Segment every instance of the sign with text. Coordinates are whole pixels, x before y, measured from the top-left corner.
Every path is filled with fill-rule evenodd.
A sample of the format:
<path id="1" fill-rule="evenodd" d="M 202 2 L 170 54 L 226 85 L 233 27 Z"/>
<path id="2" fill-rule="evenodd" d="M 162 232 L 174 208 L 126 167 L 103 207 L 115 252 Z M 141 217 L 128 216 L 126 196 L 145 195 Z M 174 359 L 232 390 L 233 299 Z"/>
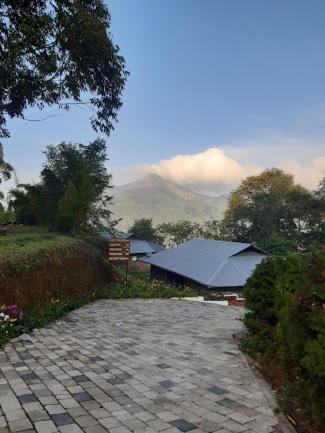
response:
<path id="1" fill-rule="evenodd" d="M 130 255 L 130 240 L 122 239 L 110 239 L 108 242 L 108 260 L 111 261 L 119 261 L 128 260 Z"/>

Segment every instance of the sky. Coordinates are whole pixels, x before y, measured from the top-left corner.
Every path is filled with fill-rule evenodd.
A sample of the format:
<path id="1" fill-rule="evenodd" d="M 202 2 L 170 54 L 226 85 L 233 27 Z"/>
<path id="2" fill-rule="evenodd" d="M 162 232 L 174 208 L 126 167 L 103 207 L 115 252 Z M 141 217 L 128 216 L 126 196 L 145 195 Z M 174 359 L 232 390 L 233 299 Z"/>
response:
<path id="1" fill-rule="evenodd" d="M 115 184 L 122 184 L 148 173 L 152 172 L 207 193 L 217 194 L 229 191 L 248 175 L 256 174 L 267 168 L 277 166 L 295 175 L 296 181 L 309 188 L 315 188 L 320 179 L 325 176 L 325 28 L 324 24 L 325 1 L 318 0 L 106 0 L 112 16 L 111 32 L 124 57 L 130 74 L 123 96 L 123 106 L 119 114 L 119 121 L 108 139 L 109 155 L 108 170 L 112 172 Z M 42 152 L 48 144 L 53 144 L 64 140 L 87 143 L 98 135 L 91 128 L 87 111 L 76 108 L 70 112 L 39 122 L 32 122 L 19 119 L 7 122 L 12 136 L 4 142 L 6 160 L 14 164 L 20 182 L 36 180 L 44 159 Z M 27 119 L 41 119 L 59 113 L 54 107 L 40 112 L 30 108 L 26 113 Z"/>

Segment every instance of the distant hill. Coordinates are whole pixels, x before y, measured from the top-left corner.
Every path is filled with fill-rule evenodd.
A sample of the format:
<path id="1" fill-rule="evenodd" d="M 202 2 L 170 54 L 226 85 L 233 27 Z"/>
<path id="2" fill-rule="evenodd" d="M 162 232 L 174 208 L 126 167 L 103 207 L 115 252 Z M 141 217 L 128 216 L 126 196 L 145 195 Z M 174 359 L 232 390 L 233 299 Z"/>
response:
<path id="1" fill-rule="evenodd" d="M 113 198 L 113 206 L 114 218 L 123 218 L 122 222 L 118 225 L 120 230 L 126 230 L 130 227 L 134 220 L 143 217 L 152 218 L 155 225 L 165 222 L 187 219 L 192 221 L 201 222 L 208 220 L 210 218 L 220 219 L 226 206 L 227 195 L 223 195 L 216 197 L 212 197 L 194 192 L 187 188 L 165 179 L 155 174 L 150 174 L 145 177 L 134 182 L 125 185 L 114 187 L 112 192 Z"/>

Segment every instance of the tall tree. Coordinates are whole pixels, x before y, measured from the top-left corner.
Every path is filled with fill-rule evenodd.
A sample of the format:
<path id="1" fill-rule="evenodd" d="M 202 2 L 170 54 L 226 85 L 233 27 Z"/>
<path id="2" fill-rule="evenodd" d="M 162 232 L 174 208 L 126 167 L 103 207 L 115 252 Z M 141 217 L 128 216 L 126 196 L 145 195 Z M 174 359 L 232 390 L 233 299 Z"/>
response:
<path id="1" fill-rule="evenodd" d="M 232 240 L 247 242 L 256 242 L 262 246 L 278 239 L 281 243 L 283 239 L 294 241 L 295 248 L 304 247 L 304 243 L 319 221 L 320 215 L 317 202 L 312 193 L 299 185 L 294 183 L 293 176 L 289 175 L 278 169 L 273 168 L 255 176 L 251 176 L 245 179 L 238 188 L 231 193 L 222 226 L 225 236 Z"/>
<path id="2" fill-rule="evenodd" d="M 127 74 L 124 59 L 120 54 L 118 46 L 114 44 L 110 32 L 110 14 L 103 0 L 2 0 L 0 4 L 0 139 L 8 137 L 10 133 L 6 127 L 7 118 L 24 118 L 24 112 L 27 106 L 35 106 L 41 109 L 45 106 L 56 105 L 65 110 L 76 104 L 85 104 L 93 110 L 94 114 L 91 118 L 91 124 L 95 130 L 108 134 L 112 128 L 118 109 L 122 106 L 121 93 L 125 85 Z"/>
<path id="3" fill-rule="evenodd" d="M 33 224 L 42 224 L 54 229 L 66 232 L 79 231 L 102 227 L 110 228 L 116 223 L 111 220 L 111 212 L 108 207 L 111 197 L 106 193 L 111 186 L 111 176 L 107 171 L 105 164 L 107 159 L 105 140 L 97 139 L 86 146 L 81 144 L 75 144 L 63 142 L 56 146 L 48 146 L 45 154 L 47 159 L 41 174 L 41 182 L 36 185 L 23 185 L 19 188 L 11 192 L 12 197 L 11 206 L 16 210 L 18 222 Z"/>

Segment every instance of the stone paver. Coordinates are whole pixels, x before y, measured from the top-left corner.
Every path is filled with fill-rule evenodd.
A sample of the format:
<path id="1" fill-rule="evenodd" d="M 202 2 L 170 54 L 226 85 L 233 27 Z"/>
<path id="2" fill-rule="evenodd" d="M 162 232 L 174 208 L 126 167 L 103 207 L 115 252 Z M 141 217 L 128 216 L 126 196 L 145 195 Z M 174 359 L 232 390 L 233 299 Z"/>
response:
<path id="1" fill-rule="evenodd" d="M 157 432 L 172 433 L 178 432 L 205 433 L 221 432 L 271 433 L 280 431 L 277 420 L 269 406 L 264 392 L 232 338 L 232 334 L 241 330 L 241 309 L 174 300 L 103 300 L 74 311 L 63 319 L 33 333 L 36 343 L 9 343 L 0 352 L 0 431 L 51 433 L 101 433 L 105 432 L 120 433 L 136 432 L 147 433 Z"/>

